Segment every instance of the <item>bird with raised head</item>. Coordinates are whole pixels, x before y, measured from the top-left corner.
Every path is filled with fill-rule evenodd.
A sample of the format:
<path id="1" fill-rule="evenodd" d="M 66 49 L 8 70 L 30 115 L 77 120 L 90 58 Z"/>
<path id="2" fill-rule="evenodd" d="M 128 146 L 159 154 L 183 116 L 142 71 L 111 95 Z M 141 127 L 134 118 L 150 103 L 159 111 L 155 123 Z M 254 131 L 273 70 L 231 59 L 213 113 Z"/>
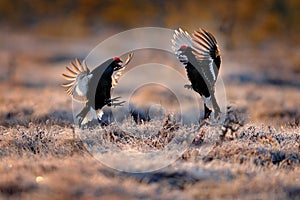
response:
<path id="1" fill-rule="evenodd" d="M 118 57 L 111 58 L 95 68 L 92 72 L 87 66 L 85 60 L 82 65 L 80 61 L 76 57 L 76 64 L 70 61 L 71 68 L 66 67 L 67 74 L 62 74 L 64 78 L 70 82 L 62 84 L 62 86 L 67 88 L 66 90 L 67 94 L 71 95 L 75 100 L 80 102 L 85 103 L 85 107 L 76 115 L 80 127 L 85 124 L 94 119 L 92 113 L 96 113 L 99 122 L 103 114 L 102 108 L 106 105 L 109 106 L 121 106 L 126 101 L 119 102 L 119 97 L 111 98 L 111 89 L 117 85 L 119 79 L 122 74 L 122 72 L 131 60 L 133 56 L 133 53 L 130 53 L 127 57 L 126 61 L 123 64 L 122 60 Z"/>
<path id="2" fill-rule="evenodd" d="M 177 30 L 175 30 L 172 41 L 173 46 L 172 47 L 180 62 L 184 64 L 187 74 L 191 84 L 185 85 L 184 88 L 192 89 L 196 92 L 200 94 L 204 105 L 204 119 L 213 118 L 216 120 L 220 117 L 221 112 L 215 96 L 215 85 L 219 72 L 221 64 L 221 57 L 219 48 L 216 40 L 214 36 L 209 32 L 203 29 L 195 30 L 191 37 L 188 32 L 183 30 L 180 28 Z"/>

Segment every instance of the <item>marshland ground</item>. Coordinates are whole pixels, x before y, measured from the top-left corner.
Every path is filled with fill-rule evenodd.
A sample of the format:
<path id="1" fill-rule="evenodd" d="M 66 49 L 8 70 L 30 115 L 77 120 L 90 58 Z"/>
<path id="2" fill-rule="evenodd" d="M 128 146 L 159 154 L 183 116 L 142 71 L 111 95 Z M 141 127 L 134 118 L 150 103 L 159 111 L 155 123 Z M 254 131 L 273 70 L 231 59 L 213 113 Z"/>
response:
<path id="1" fill-rule="evenodd" d="M 263 23 L 257 20 L 247 24 L 253 28 L 255 24 L 260 26 L 249 34 L 240 35 L 238 31 L 247 31 L 236 21 L 231 37 L 208 24 L 215 32 L 221 48 L 222 58 L 221 76 L 225 85 L 228 110 L 228 116 L 225 126 L 229 128 L 225 133 L 221 127 L 203 126 L 187 149 L 177 160 L 169 166 L 153 172 L 136 174 L 121 172 L 107 167 L 90 155 L 74 128 L 71 99 L 60 85 L 63 81 L 61 74 L 67 64 L 76 57 L 82 59 L 102 40 L 123 30 L 112 27 L 93 27 L 87 32 L 85 28 L 74 27 L 68 17 L 61 23 L 70 25 L 59 31 L 60 24 L 53 24 L 51 20 L 29 29 L 12 28 L 5 22 L 0 34 L 0 159 L 0 199 L 157 199 L 300 199 L 300 193 L 300 66 L 299 41 L 297 34 L 292 34 L 295 29 L 275 24 L 281 20 L 281 15 L 266 15 L 258 4 L 247 9 L 258 9 L 258 15 L 267 17 Z M 209 152 L 203 155 L 201 146 L 203 137 L 213 133 L 218 135 L 218 139 Z M 177 8 L 172 7 L 173 11 L 166 15 L 164 23 L 170 26 L 182 22 L 173 15 Z M 109 9 L 111 18 L 103 18 L 106 24 L 114 23 L 118 15 Z M 245 21 L 251 16 L 249 10 L 243 10 L 244 15 L 236 13 L 237 17 Z M 150 97 L 146 94 L 136 97 L 136 102 L 142 102 Z M 280 13 L 285 11 L 274 11 L 278 6 L 270 6 L 267 13 Z M 139 58 L 143 62 L 157 59 L 146 55 Z M 14 27 L 19 23 L 18 15 L 10 20 Z M 113 143 L 120 135 L 108 134 Z M 86 20 L 80 11 L 76 20 Z M 296 16 L 285 15 L 284 21 Z M 192 3 L 188 3 L 186 8 L 193 9 Z M 125 23 L 124 27 L 131 27 L 135 25 Z M 192 31 L 194 26 L 190 25 L 188 31 Z M 266 1 L 265 5 L 274 5 Z M 164 60 L 158 56 L 157 61 Z M 225 11 L 219 8 L 220 14 Z M 204 19 L 209 16 L 202 14 Z M 291 24 L 296 22 L 290 19 Z"/>

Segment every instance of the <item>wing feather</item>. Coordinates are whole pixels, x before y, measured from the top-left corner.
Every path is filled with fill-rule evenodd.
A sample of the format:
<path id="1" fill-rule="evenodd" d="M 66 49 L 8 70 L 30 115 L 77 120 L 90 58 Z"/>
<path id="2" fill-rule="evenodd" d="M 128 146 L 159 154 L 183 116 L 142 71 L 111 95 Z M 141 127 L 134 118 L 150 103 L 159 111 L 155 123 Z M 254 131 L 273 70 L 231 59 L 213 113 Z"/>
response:
<path id="1" fill-rule="evenodd" d="M 133 56 L 133 53 L 130 53 L 127 58 L 123 65 L 122 66 L 123 69 L 126 65 L 128 65 L 131 60 Z"/>
<path id="2" fill-rule="evenodd" d="M 80 72 L 79 68 L 72 62 L 70 62 L 70 64 L 74 70 L 77 74 Z"/>
<path id="3" fill-rule="evenodd" d="M 78 58 L 75 59 L 77 67 L 81 73 L 82 71 L 83 73 L 84 69 L 81 63 Z"/>
<path id="4" fill-rule="evenodd" d="M 216 80 L 218 74 L 218 70 L 213 61 L 218 55 L 219 57 L 219 49 L 216 40 L 212 34 L 207 31 L 203 29 L 202 29 L 195 31 L 193 34 L 193 40 L 195 45 L 193 47 L 193 53 L 198 61 L 207 63 L 207 67 L 203 66 L 201 70 L 204 75 L 207 78 L 206 82 L 210 82 L 214 84 Z"/>
<path id="5" fill-rule="evenodd" d="M 76 90 L 76 86 L 78 85 L 78 76 L 88 76 L 90 71 L 86 64 L 86 62 L 84 59 L 83 64 L 83 66 L 77 57 L 75 60 L 75 65 L 72 61 L 70 62 L 71 68 L 67 66 L 66 69 L 66 73 L 63 73 L 62 76 L 69 82 L 61 84 L 61 86 L 66 88 L 66 92 L 69 96 L 70 95 L 76 100 L 83 102 L 83 101 L 87 101 L 87 97 L 82 95 L 78 94 Z"/>
<path id="6" fill-rule="evenodd" d="M 63 77 L 67 80 L 71 80 L 72 81 L 76 79 L 76 77 L 74 76 L 69 75 L 65 74 L 62 74 Z"/>
<path id="7" fill-rule="evenodd" d="M 133 56 L 133 53 L 129 53 L 131 54 L 128 54 L 126 61 L 125 61 L 120 69 L 113 73 L 112 78 L 112 89 L 118 84 L 119 80 L 122 75 L 122 74 L 126 67 L 129 63 L 131 60 Z"/>
<path id="8" fill-rule="evenodd" d="M 179 50 L 181 46 L 185 45 L 186 46 L 192 47 L 194 45 L 192 39 L 192 38 L 187 31 L 183 31 L 180 27 L 177 31 L 176 29 L 175 32 L 173 35 L 173 39 L 171 41 L 173 45 L 172 44 L 172 48 L 176 55 L 177 53 L 178 55 L 178 50 Z"/>
<path id="9" fill-rule="evenodd" d="M 88 74 L 90 71 L 88 67 L 87 68 L 86 60 L 83 61 L 84 66 L 83 71 L 86 71 Z"/>
<path id="10" fill-rule="evenodd" d="M 75 84 L 73 83 L 76 81 L 74 81 L 67 83 L 63 83 L 62 86 L 65 87 L 69 87 Z"/>
<path id="11" fill-rule="evenodd" d="M 184 31 L 180 28 L 174 31 L 173 38 L 171 41 L 173 46 L 172 47 L 179 60 L 184 63 L 191 62 L 192 65 L 198 70 L 201 75 L 205 80 L 208 86 L 214 87 L 213 86 L 217 78 L 218 70 L 214 62 L 213 62 L 217 55 L 219 57 L 219 51 L 218 46 L 216 40 L 212 34 L 205 30 L 201 29 L 194 31 L 191 38 L 188 32 Z M 192 55 L 187 52 L 183 55 L 180 49 L 182 45 L 185 45 L 192 48 Z M 195 60 L 191 57 L 193 54 Z"/>
<path id="12" fill-rule="evenodd" d="M 196 31 L 197 34 L 192 35 L 197 39 L 195 40 L 194 41 L 199 44 L 200 42 L 205 48 L 209 48 L 207 49 L 211 48 L 211 44 L 206 38 L 201 35 L 202 34 L 198 32 L 200 31 Z"/>
<path id="13" fill-rule="evenodd" d="M 69 72 L 70 75 L 77 76 L 77 73 L 72 70 L 68 67 L 67 66 L 65 67 L 67 72 Z"/>

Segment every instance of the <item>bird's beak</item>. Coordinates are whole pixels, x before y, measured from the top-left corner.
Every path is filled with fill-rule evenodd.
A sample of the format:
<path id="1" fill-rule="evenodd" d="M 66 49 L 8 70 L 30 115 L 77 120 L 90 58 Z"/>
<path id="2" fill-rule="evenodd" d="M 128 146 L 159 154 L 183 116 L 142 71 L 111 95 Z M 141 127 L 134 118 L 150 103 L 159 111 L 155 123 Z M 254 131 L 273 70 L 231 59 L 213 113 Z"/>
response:
<path id="1" fill-rule="evenodd" d="M 174 53 L 178 56 L 181 55 L 183 53 L 182 50 L 178 50 Z"/>
<path id="2" fill-rule="evenodd" d="M 122 60 L 118 61 L 118 64 L 117 62 L 118 66 L 114 68 L 114 72 L 115 71 L 119 70 L 124 67 L 122 65 L 123 61 Z"/>
<path id="3" fill-rule="evenodd" d="M 93 76 L 93 74 L 89 74 L 88 76 L 87 74 L 88 79 L 91 79 Z"/>
<path id="4" fill-rule="evenodd" d="M 120 66 L 119 66 L 115 68 L 114 67 L 114 71 L 117 71 L 123 68 L 121 64 Z"/>

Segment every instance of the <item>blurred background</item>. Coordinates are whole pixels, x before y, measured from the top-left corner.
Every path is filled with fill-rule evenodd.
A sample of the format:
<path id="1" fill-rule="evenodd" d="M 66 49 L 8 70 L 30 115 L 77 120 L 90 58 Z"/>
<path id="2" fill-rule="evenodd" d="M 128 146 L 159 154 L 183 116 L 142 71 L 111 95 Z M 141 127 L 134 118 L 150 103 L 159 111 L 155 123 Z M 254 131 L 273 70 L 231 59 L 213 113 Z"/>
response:
<path id="1" fill-rule="evenodd" d="M 29 31 L 46 36 L 66 37 L 75 36 L 84 36 L 92 34 L 96 31 L 103 31 L 108 28 L 117 29 L 118 31 L 145 26 L 158 26 L 170 28 L 177 28 L 180 26 L 192 30 L 198 27 L 204 27 L 218 32 L 226 37 L 227 43 L 227 47 L 231 48 L 250 45 L 267 46 L 275 42 L 288 42 L 289 45 L 297 45 L 300 41 L 299 36 L 298 38 L 300 17 L 300 2 L 296 0 L 289 0 L 285 1 L 277 0 L 269 0 L 255 1 L 247 0 L 241 1 L 233 0 L 215 1 L 201 0 L 195 1 L 191 0 L 183 1 L 176 0 L 172 1 L 163 1 L 155 0 L 151 1 L 125 0 L 108 1 L 86 0 L 76 0 L 72 1 L 66 0 L 43 1 L 33 0 L 19 0 L 13 1 L 5 0 L 1 0 L 0 5 L 0 19 L 2 30 L 5 29 L 23 31 Z"/>
<path id="2" fill-rule="evenodd" d="M 216 36 L 222 53 L 222 65 L 221 73 L 227 89 L 227 98 L 240 105 L 244 104 L 253 109 L 252 115 L 260 118 L 265 116 L 266 111 L 274 111 L 266 118 L 287 118 L 287 120 L 294 120 L 299 118 L 299 102 L 300 44 L 300 0 L 263 0 L 259 1 L 245 0 L 241 1 L 235 0 L 210 1 L 206 0 L 183 0 L 164 1 L 156 0 L 150 1 L 130 0 L 103 1 L 93 0 L 41 0 L 0 0 L 0 82 L 12 86 L 20 86 L 30 89 L 50 87 L 53 91 L 58 90 L 62 95 L 63 90 L 57 86 L 63 81 L 60 75 L 68 63 L 76 57 L 82 59 L 101 41 L 117 33 L 133 28 L 148 26 L 156 26 L 174 29 L 181 27 L 191 32 L 200 27 L 208 30 Z M 1 87 L 2 92 L 12 92 L 5 86 Z M 245 86 L 241 92 L 240 86 Z"/>

